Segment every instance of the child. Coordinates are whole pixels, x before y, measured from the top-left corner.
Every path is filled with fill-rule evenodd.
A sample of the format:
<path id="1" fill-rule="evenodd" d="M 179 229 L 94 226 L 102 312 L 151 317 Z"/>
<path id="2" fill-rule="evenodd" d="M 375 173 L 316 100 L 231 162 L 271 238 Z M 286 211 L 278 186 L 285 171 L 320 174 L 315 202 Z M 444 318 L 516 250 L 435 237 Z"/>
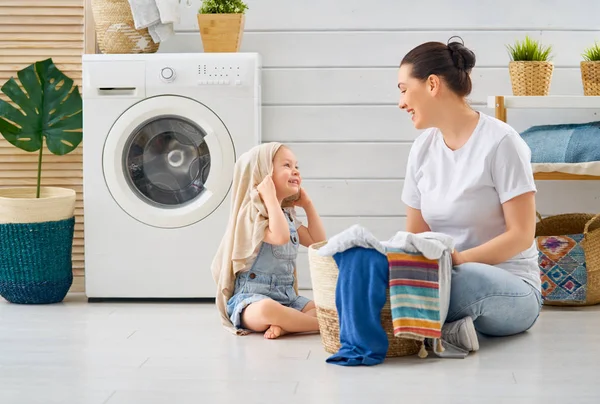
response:
<path id="1" fill-rule="evenodd" d="M 299 243 L 305 246 L 325 240 L 325 233 L 322 222 L 307 193 L 301 186 L 301 178 L 293 151 L 279 143 L 268 143 L 256 147 L 241 156 L 235 165 L 232 189 L 232 202 L 228 227 L 212 265 L 213 278 L 218 285 L 216 302 L 225 327 L 239 335 L 243 335 L 249 332 L 264 332 L 265 338 L 273 339 L 290 332 L 306 332 L 319 330 L 314 302 L 297 294 L 296 261 Z M 308 221 L 308 228 L 296 219 L 295 205 L 305 210 Z"/>

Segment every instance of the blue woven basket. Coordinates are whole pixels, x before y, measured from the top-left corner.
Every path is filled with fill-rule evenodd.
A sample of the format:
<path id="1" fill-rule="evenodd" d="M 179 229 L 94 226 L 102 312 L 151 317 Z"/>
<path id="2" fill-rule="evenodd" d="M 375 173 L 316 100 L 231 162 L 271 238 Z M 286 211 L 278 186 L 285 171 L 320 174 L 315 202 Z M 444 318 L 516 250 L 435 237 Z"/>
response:
<path id="1" fill-rule="evenodd" d="M 16 224 L 0 224 L 0 295 L 11 303 L 26 304 L 44 304 L 60 302 L 64 299 L 73 282 L 72 265 L 72 248 L 75 219 L 72 217 L 65 220 L 38 223 Z"/>

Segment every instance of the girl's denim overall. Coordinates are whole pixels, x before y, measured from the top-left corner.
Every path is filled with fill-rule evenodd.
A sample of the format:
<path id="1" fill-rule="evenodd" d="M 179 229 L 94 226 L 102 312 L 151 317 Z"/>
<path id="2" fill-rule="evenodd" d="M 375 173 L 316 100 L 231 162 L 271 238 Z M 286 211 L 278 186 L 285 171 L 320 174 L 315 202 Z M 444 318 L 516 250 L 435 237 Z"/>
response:
<path id="1" fill-rule="evenodd" d="M 241 313 L 247 306 L 260 300 L 270 298 L 284 305 L 301 311 L 310 300 L 296 294 L 294 287 L 294 272 L 299 244 L 299 236 L 292 219 L 287 212 L 284 212 L 289 225 L 290 239 L 285 245 L 274 245 L 263 242 L 254 263 L 248 271 L 239 273 L 236 278 L 234 294 L 230 299 L 227 306 L 227 312 L 235 328 L 241 328 Z"/>

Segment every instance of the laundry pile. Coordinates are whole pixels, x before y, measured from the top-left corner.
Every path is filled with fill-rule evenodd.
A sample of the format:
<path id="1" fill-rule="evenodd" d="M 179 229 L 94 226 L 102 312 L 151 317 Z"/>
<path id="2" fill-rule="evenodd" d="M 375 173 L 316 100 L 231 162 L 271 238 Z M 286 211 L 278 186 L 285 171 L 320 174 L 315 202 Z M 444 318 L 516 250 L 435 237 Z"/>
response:
<path id="1" fill-rule="evenodd" d="M 339 351 L 328 358 L 326 362 L 346 366 L 381 364 L 385 358 L 389 344 L 387 336 L 381 323 L 381 313 L 389 291 L 395 337 L 414 339 L 422 342 L 420 357 L 428 356 L 424 345 L 431 345 L 435 354 L 441 357 L 465 357 L 468 353 L 441 341 L 441 329 L 447 316 L 450 296 L 452 262 L 451 253 L 454 247 L 453 239 L 447 235 L 431 232 L 416 234 L 400 231 L 388 241 L 379 241 L 364 227 L 355 225 L 331 238 L 328 243 L 318 250 L 319 255 L 333 257 L 339 269 L 336 291 L 336 308 L 338 313 L 341 345 Z"/>

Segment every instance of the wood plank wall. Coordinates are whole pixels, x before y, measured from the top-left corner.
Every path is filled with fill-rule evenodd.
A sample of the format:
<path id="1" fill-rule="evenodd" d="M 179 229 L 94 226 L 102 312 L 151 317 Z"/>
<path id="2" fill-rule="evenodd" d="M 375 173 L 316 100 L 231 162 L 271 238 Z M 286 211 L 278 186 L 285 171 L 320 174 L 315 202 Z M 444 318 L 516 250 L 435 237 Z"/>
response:
<path id="1" fill-rule="evenodd" d="M 16 77 L 16 72 L 34 62 L 51 57 L 57 66 L 81 88 L 82 71 L 81 56 L 86 50 L 90 53 L 95 52 L 95 41 L 90 9 L 86 18 L 86 0 L 0 0 L 0 84 L 12 77 Z M 83 291 L 84 255 L 83 207 L 82 194 L 82 144 L 79 148 L 65 156 L 55 156 L 46 149 L 43 157 L 42 186 L 59 186 L 73 189 L 77 192 L 76 219 L 73 252 L 73 269 L 75 278 L 72 290 Z M 35 186 L 37 173 L 37 153 L 29 153 L 21 151 L 10 144 L 4 138 L 0 138 L 0 187 L 27 186 Z M 0 94 L 3 99 L 9 100 L 4 94 Z"/>

